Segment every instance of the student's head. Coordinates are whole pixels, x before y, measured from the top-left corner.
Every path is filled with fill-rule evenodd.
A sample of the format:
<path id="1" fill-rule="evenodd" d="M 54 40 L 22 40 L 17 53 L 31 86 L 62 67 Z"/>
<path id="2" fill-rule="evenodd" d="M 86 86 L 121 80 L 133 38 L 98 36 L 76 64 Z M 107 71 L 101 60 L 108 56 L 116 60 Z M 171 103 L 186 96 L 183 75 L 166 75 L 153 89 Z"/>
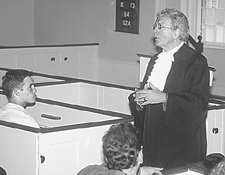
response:
<path id="1" fill-rule="evenodd" d="M 29 71 L 20 69 L 16 69 L 14 70 L 9 70 L 2 78 L 2 87 L 3 91 L 7 98 L 9 102 L 17 103 L 18 104 L 24 107 L 29 103 L 34 103 L 36 98 L 36 93 L 37 91 L 34 85 L 34 81 L 32 77 L 33 73 Z"/>
<path id="2" fill-rule="evenodd" d="M 134 127 L 131 123 L 121 123 L 111 126 L 110 128 L 105 134 L 102 139 L 103 141 L 103 152 L 106 164 L 109 169 L 118 170 L 128 169 L 132 167 L 137 165 L 140 158 L 140 156 L 141 146 L 136 133 L 137 133 Z"/>
<path id="3" fill-rule="evenodd" d="M 224 155 L 223 155 L 220 153 L 214 153 L 207 155 L 204 161 L 203 162 L 204 175 L 225 175 L 225 159 Z"/>

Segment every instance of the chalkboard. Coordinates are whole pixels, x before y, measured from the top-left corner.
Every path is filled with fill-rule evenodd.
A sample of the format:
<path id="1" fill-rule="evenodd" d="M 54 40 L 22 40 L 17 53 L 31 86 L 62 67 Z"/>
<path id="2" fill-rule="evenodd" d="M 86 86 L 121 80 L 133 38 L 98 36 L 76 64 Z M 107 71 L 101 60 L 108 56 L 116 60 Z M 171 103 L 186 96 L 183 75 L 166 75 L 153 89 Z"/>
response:
<path id="1" fill-rule="evenodd" d="M 139 14 L 140 4 L 140 0 L 116 0 L 116 31 L 119 32 L 123 32 L 137 34 L 139 33 Z"/>

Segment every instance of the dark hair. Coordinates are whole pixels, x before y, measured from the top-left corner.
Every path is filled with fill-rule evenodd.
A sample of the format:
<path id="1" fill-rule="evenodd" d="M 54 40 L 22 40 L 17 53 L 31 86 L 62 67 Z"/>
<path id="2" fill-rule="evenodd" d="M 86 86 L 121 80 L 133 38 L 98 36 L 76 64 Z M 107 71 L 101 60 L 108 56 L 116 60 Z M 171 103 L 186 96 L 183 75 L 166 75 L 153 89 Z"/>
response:
<path id="1" fill-rule="evenodd" d="M 131 167 L 131 166 L 135 166 L 137 162 L 138 154 L 141 148 L 141 146 L 136 133 L 136 129 L 134 127 L 131 123 L 119 123 L 121 124 L 114 125 L 110 127 L 110 128 L 105 134 L 102 139 L 103 143 L 103 153 L 105 158 L 105 162 L 108 168 L 111 169 L 118 170 L 127 169 Z"/>
<path id="2" fill-rule="evenodd" d="M 16 88 L 18 88 L 23 84 L 23 80 L 27 77 L 29 77 L 33 76 L 33 73 L 30 71 L 25 70 L 21 69 L 17 69 L 13 70 L 10 70 L 7 72 L 6 73 L 2 78 L 2 88 L 4 93 L 7 97 L 9 99 L 11 98 L 13 90 Z"/>
<path id="3" fill-rule="evenodd" d="M 212 170 L 211 174 L 209 175 L 225 175 L 225 158 L 217 164 Z"/>
<path id="4" fill-rule="evenodd" d="M 156 21 L 157 21 L 161 18 L 165 16 L 169 17 L 171 20 L 172 28 L 176 30 L 177 29 L 179 29 L 181 31 L 180 40 L 184 41 L 185 43 L 188 39 L 189 35 L 189 25 L 187 17 L 181 12 L 176 9 L 171 8 L 167 8 L 157 13 L 156 18 L 157 18 Z"/>
<path id="5" fill-rule="evenodd" d="M 225 159 L 224 155 L 223 155 L 220 153 L 214 153 L 207 155 L 204 161 L 203 162 L 204 175 L 225 175 Z"/>

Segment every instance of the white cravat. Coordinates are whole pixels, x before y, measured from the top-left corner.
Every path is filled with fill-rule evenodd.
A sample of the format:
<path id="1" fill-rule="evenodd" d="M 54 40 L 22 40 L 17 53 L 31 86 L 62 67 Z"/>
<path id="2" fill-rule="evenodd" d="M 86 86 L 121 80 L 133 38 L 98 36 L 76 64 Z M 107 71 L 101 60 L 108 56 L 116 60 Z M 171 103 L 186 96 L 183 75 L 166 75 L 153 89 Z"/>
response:
<path id="1" fill-rule="evenodd" d="M 174 63 L 174 56 L 173 58 L 174 53 L 176 53 L 183 44 L 183 41 L 179 46 L 167 52 L 164 51 L 162 52 L 158 55 L 158 59 L 156 60 L 151 73 L 147 80 L 148 84 L 148 86 L 150 82 L 161 91 L 163 91 L 167 77 L 171 68 L 172 64 L 173 61 Z"/>

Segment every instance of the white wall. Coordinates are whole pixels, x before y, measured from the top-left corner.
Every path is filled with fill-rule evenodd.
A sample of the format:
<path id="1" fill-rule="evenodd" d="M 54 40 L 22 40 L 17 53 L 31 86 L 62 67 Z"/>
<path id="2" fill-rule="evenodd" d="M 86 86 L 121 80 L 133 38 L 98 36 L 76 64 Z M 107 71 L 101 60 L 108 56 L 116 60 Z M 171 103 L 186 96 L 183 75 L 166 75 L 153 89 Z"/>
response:
<path id="1" fill-rule="evenodd" d="M 32 45 L 34 44 L 33 17 L 33 0 L 1 0 L 0 3 L 0 45 L 3 46 L 7 45 L 9 46 L 28 45 Z"/>

